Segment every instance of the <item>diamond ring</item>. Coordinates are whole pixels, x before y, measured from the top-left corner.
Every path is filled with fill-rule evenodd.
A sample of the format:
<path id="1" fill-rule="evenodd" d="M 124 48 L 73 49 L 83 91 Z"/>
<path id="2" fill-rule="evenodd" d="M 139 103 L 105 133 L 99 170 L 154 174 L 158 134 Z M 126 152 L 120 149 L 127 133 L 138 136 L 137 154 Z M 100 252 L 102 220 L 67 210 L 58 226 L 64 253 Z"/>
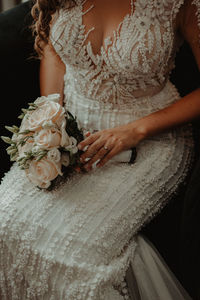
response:
<path id="1" fill-rule="evenodd" d="M 105 151 L 106 150 L 109 150 L 107 146 L 104 146 Z"/>

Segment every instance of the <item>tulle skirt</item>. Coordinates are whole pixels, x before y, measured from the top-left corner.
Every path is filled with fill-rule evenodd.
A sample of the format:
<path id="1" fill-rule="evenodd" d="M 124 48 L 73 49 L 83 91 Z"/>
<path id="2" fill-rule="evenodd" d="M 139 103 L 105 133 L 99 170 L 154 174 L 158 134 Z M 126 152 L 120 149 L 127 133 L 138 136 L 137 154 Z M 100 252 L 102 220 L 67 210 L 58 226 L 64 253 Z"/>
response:
<path id="1" fill-rule="evenodd" d="M 182 286 L 168 267 L 163 259 L 155 248 L 144 236 L 138 235 L 137 240 L 137 246 L 134 257 L 131 261 L 129 268 L 126 274 L 127 290 L 129 294 L 129 299 L 132 300 L 182 300 L 187 300 L 192 299 Z"/>

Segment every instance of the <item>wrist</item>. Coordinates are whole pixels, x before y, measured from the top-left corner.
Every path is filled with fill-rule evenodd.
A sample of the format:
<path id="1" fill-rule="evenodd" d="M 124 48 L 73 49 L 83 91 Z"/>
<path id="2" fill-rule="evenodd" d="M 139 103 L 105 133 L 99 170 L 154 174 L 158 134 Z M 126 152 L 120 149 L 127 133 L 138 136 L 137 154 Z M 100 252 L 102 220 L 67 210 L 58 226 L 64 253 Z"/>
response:
<path id="1" fill-rule="evenodd" d="M 131 130 L 134 137 L 137 136 L 137 143 L 139 143 L 143 140 L 148 136 L 148 132 L 146 126 L 144 126 L 144 124 L 139 120 L 137 121 L 133 121 L 135 122 L 131 123 Z"/>

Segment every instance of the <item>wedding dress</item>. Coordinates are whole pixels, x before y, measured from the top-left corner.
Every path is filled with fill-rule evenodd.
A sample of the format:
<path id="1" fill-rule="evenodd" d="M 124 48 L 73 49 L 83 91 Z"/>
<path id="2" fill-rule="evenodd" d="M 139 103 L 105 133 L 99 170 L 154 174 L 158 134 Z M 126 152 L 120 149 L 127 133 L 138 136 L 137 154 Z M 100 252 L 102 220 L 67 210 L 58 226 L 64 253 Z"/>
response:
<path id="1" fill-rule="evenodd" d="M 185 125 L 144 140 L 137 147 L 137 157 L 135 163 L 131 165 L 123 160 L 123 153 L 116 159 L 111 160 L 103 167 L 84 174 L 76 174 L 59 187 L 52 191 L 40 190 L 32 185 L 23 172 L 15 163 L 3 178 L 0 188 L 0 295 L 1 300 L 42 300 L 121 300 L 125 299 L 144 300 L 177 300 L 190 298 L 166 266 L 153 246 L 137 232 L 165 205 L 180 183 L 184 181 L 192 158 L 193 148 L 193 139 L 190 125 Z M 85 10 L 84 5 L 86 1 L 77 0 L 77 5 L 70 8 L 61 8 L 54 18 L 50 35 L 52 44 L 66 66 L 64 94 L 66 109 L 76 116 L 79 124 L 84 130 L 93 132 L 127 123 L 135 120 L 167 106 L 179 99 L 179 93 L 169 80 L 169 75 L 174 65 L 175 54 L 182 41 L 175 31 L 175 18 L 184 1 L 164 0 L 154 1 L 130 0 L 130 11 L 119 25 L 113 36 L 105 39 L 105 46 L 101 47 L 100 53 L 95 53 L 89 38 L 94 28 L 87 30 L 83 22 L 83 15 L 89 12 L 92 8 Z M 194 18 L 199 22 L 200 4 L 197 0 L 190 2 L 191 11 L 195 11 Z"/>

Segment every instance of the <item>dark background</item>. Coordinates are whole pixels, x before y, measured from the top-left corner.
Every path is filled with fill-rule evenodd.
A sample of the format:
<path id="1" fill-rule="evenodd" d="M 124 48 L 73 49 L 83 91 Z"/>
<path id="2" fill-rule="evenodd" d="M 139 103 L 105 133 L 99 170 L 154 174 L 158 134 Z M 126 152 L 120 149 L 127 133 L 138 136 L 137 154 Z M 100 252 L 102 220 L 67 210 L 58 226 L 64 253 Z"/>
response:
<path id="1" fill-rule="evenodd" d="M 196 143 L 196 154 L 195 163 L 186 184 L 182 185 L 180 189 L 163 211 L 149 224 L 143 229 L 143 233 L 150 239 L 157 248 L 168 264 L 185 287 L 195 299 L 200 299 L 199 280 L 200 256 L 200 237 L 199 233 L 200 223 L 200 197 L 199 195 L 200 161 L 198 160 L 200 147 L 199 127 L 199 121 L 195 121 L 193 125 Z M 27 2 L 0 14 L 0 53 L 1 65 L 0 69 L 1 83 L 0 135 L 9 135 L 8 131 L 4 129 L 4 125 L 20 125 L 20 120 L 16 118 L 20 113 L 21 108 L 27 107 L 27 103 L 34 101 L 39 94 L 39 60 L 33 57 L 35 54 L 33 50 L 33 38 L 29 26 L 32 20 L 30 14 L 31 3 Z M 171 75 L 171 81 L 175 84 L 179 91 L 181 96 L 183 96 L 200 86 L 200 76 L 193 56 L 187 43 L 184 43 L 177 55 L 176 60 L 176 66 Z M 9 170 L 11 165 L 9 158 L 5 150 L 7 146 L 4 142 L 0 141 L 1 160 L 0 177 Z"/>

